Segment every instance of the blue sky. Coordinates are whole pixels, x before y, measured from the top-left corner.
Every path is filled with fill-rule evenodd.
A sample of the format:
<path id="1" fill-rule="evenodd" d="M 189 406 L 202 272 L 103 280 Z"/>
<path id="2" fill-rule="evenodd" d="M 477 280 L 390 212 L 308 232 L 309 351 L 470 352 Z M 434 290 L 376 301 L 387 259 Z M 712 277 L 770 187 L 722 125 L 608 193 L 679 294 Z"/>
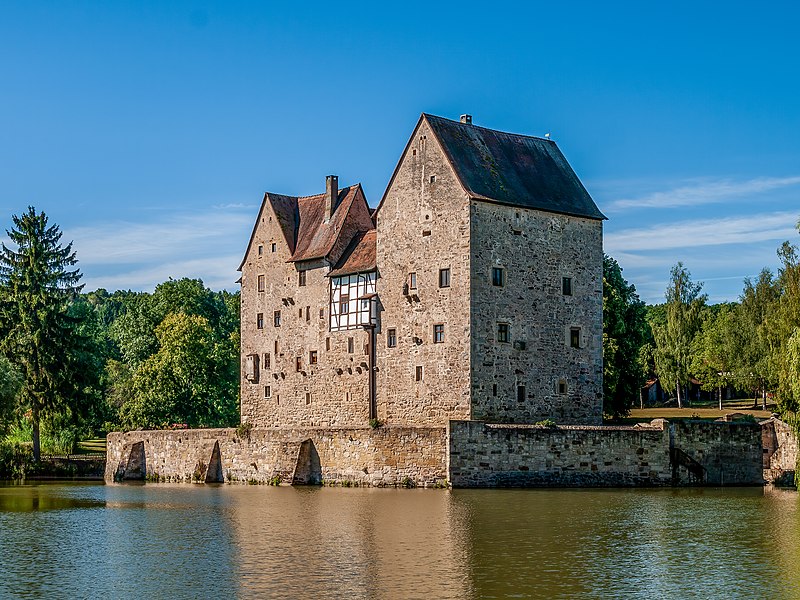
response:
<path id="1" fill-rule="evenodd" d="M 236 271 L 264 190 L 306 195 L 323 190 L 325 174 L 339 174 L 341 185 L 361 181 L 372 206 L 377 204 L 420 111 L 455 118 L 468 111 L 478 125 L 532 135 L 551 133 L 606 216 L 605 246 L 646 301 L 661 302 L 670 267 L 681 259 L 714 302 L 737 299 L 744 276 L 755 276 L 763 266 L 777 269 L 776 249 L 783 240 L 800 241 L 794 225 L 800 216 L 800 36 L 800 4 L 755 3 L 445 2 L 441 3 L 75 2 L 55 2 L 5 2 L 0 5 L 0 226 L 31 204 L 46 211 L 75 244 L 87 289 L 149 289 L 169 277 L 201 277 L 210 287 L 235 289 Z"/>

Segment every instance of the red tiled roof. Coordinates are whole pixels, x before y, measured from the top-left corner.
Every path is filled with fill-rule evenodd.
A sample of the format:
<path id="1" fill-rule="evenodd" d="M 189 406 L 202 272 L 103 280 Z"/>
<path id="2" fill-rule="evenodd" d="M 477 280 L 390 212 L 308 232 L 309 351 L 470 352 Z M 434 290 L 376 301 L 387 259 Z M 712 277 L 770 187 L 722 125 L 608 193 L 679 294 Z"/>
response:
<path id="1" fill-rule="evenodd" d="M 355 237 L 339 262 L 336 266 L 328 275 L 331 276 L 337 276 L 367 272 L 372 271 L 376 269 L 376 229 L 360 233 Z"/>

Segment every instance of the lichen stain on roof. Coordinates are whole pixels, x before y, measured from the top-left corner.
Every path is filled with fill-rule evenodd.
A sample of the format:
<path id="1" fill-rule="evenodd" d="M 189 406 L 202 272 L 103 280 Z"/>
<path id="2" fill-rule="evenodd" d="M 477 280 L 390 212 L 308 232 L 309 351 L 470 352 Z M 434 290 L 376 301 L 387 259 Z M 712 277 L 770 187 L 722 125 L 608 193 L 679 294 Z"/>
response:
<path id="1" fill-rule="evenodd" d="M 358 234 L 349 245 L 342 258 L 332 271 L 327 275 L 332 277 L 337 276 L 368 272 L 376 270 L 376 230 L 372 229 Z"/>
<path id="2" fill-rule="evenodd" d="M 423 114 L 440 143 L 467 193 L 476 199 L 594 219 L 605 219 L 555 143 L 551 140 L 493 130 L 432 115 Z"/>

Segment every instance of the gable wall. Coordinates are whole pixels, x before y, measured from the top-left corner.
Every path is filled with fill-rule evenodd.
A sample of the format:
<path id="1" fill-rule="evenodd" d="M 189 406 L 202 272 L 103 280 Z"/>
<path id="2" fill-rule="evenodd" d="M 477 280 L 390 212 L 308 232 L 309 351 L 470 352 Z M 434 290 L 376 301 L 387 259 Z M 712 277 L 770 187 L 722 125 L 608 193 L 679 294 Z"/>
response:
<path id="1" fill-rule="evenodd" d="M 472 247 L 471 277 L 472 287 L 472 418 L 504 423 L 529 423 L 549 419 L 565 424 L 601 424 L 602 418 L 602 222 L 529 209 L 473 201 L 471 213 Z M 492 266 L 505 268 L 505 286 L 496 288 L 492 283 Z M 497 325 L 502 322 L 510 324 L 510 344 L 497 340 Z M 581 328 L 581 349 L 569 346 L 569 327 Z M 572 278 L 573 296 L 562 295 L 562 279 L 565 275 Z M 563 378 L 567 385 L 567 394 L 558 394 L 558 381 Z M 525 386 L 524 399 L 518 399 L 517 385 Z"/>
<path id="2" fill-rule="evenodd" d="M 301 266 L 307 269 L 305 286 L 299 286 L 297 268 L 294 263 L 287 263 L 290 253 L 271 208 L 267 205 L 256 228 L 254 239 L 242 268 L 241 321 L 241 419 L 258 427 L 306 426 L 311 427 L 340 426 L 365 426 L 368 422 L 368 393 L 366 368 L 367 356 L 364 352 L 366 333 L 362 330 L 329 333 L 328 329 L 329 309 L 329 266 L 321 260 Z M 259 354 L 259 381 L 255 384 L 246 378 L 246 359 L 251 352 Z M 265 274 L 265 293 L 257 292 L 258 274 Z M 272 323 L 274 310 L 281 310 L 281 326 L 277 328 Z M 318 365 L 309 365 L 310 350 L 317 350 Z M 257 329 L 257 315 L 260 311 L 264 316 L 264 329 Z M 354 337 L 354 353 L 348 353 L 347 337 Z M 271 358 L 270 368 L 264 368 L 264 355 L 268 352 Z M 302 370 L 298 373 L 295 362 L 297 357 L 302 358 Z M 259 258 L 256 251 L 259 244 L 264 245 L 264 254 Z M 271 389 L 271 398 L 264 397 L 267 384 Z M 270 251 L 270 242 L 276 242 L 276 253 Z M 311 393 L 311 404 L 306 404 L 306 392 Z M 279 353 L 274 353 L 274 340 L 278 341 Z M 330 351 L 326 350 L 326 338 L 330 338 Z M 304 316 L 307 305 L 309 309 L 309 320 Z"/>
<path id="3" fill-rule="evenodd" d="M 469 418 L 469 252 L 469 201 L 424 119 L 402 158 L 377 215 L 377 235 L 378 295 L 381 305 L 377 338 L 377 389 L 378 419 L 391 424 L 444 425 L 450 419 Z M 411 271 L 416 272 L 419 300 L 410 300 L 402 292 Z M 450 268 L 451 286 L 440 290 L 438 284 L 439 268 Z M 444 343 L 433 343 L 433 324 L 444 324 Z M 389 327 L 397 330 L 397 348 L 387 348 L 387 334 Z M 423 381 L 415 381 L 415 366 L 423 366 Z"/>

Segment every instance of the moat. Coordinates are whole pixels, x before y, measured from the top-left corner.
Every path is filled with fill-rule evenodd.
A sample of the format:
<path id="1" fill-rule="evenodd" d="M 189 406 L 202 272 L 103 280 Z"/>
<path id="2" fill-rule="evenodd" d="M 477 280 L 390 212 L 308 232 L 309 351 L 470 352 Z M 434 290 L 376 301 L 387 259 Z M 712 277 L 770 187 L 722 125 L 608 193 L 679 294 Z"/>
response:
<path id="1" fill-rule="evenodd" d="M 636 598 L 800 598 L 800 500 L 796 492 L 769 488 L 733 488 L 558 490 L 410 490 L 234 486 L 45 484 L 0 487 L 0 553 L 3 569 L 0 597 L 38 598 L 71 597 L 147 598 L 246 597 L 305 598 L 506 598 L 510 597 L 587 598 L 615 597 Z"/>

